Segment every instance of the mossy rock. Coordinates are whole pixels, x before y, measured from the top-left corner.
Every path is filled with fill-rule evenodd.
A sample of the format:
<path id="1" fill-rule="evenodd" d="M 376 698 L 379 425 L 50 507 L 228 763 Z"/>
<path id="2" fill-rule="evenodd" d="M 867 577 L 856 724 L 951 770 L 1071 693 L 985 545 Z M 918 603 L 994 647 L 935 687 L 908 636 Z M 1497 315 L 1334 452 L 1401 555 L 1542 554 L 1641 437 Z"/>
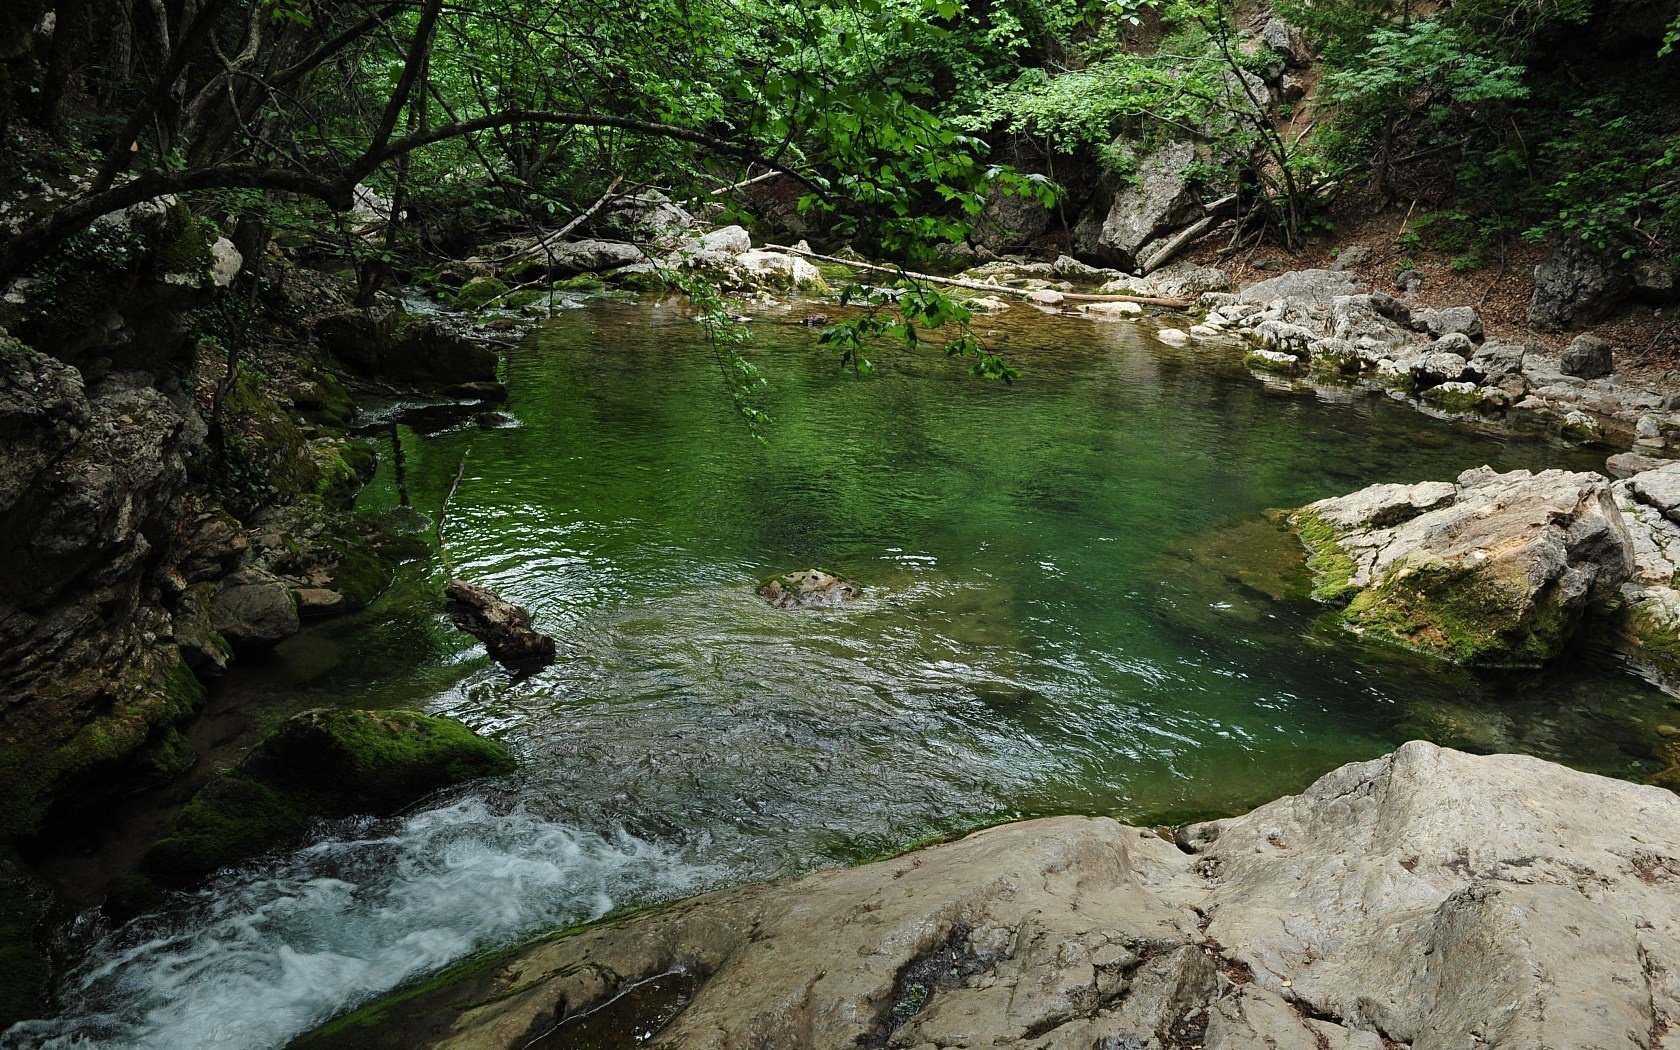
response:
<path id="1" fill-rule="evenodd" d="M 1526 583 L 1507 577 L 1495 566 L 1465 567 L 1419 556 L 1409 563 L 1392 567 L 1382 581 L 1354 596 L 1343 615 L 1346 622 L 1359 631 L 1472 666 L 1495 667 L 1539 667 L 1558 657 L 1573 636 L 1580 616 L 1564 612 L 1557 594 L 1548 592 L 1532 603 L 1525 601 Z"/>
<path id="2" fill-rule="evenodd" d="M 566 278 L 555 282 L 552 287 L 554 291 L 563 291 L 582 292 L 597 291 L 605 288 L 605 283 L 597 274 L 585 273 Z"/>
<path id="3" fill-rule="evenodd" d="M 508 286 L 499 279 L 492 277 L 476 277 L 466 282 L 455 294 L 453 298 L 455 305 L 463 309 L 481 309 L 493 301 L 499 299 L 508 293 Z"/>
<path id="4" fill-rule="evenodd" d="M 1303 508 L 1290 517 L 1289 522 L 1309 552 L 1307 566 L 1313 574 L 1312 596 L 1317 600 L 1336 605 L 1346 605 L 1357 591 L 1352 579 L 1356 566 L 1352 558 L 1343 551 L 1337 541 L 1335 528 L 1309 508 Z"/>
<path id="5" fill-rule="evenodd" d="M 473 779 L 510 773 L 516 764 L 504 744 L 478 736 L 458 721 L 403 710 L 375 711 L 321 709 L 295 715 L 262 741 L 237 767 L 207 783 L 182 810 L 172 834 L 151 846 L 140 865 L 144 875 L 163 885 L 187 884 L 217 869 L 298 839 L 317 818 L 339 818 L 359 814 L 389 815 L 435 791 Z"/>

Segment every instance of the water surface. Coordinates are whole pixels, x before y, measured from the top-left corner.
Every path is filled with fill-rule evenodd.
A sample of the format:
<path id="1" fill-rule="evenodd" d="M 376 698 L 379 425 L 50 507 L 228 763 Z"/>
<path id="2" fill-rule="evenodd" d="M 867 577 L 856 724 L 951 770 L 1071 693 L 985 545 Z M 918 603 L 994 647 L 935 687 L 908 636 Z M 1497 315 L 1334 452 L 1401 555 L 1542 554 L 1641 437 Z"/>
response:
<path id="1" fill-rule="evenodd" d="M 1363 645 L 1316 624 L 1295 545 L 1261 514 L 1376 482 L 1449 479 L 1468 467 L 1599 466 L 1600 457 L 1493 430 L 1450 424 L 1380 398 L 1299 393 L 1257 384 L 1232 348 L 1164 349 L 1133 324 L 1054 318 L 1023 307 L 980 324 L 1025 373 L 1014 387 L 976 381 L 938 354 L 879 354 L 872 378 L 846 374 L 784 310 L 759 315 L 751 354 L 766 374 L 767 443 L 754 442 L 723 394 L 715 363 L 676 304 L 599 299 L 565 312 L 508 356 L 511 426 L 389 427 L 380 476 L 362 501 L 373 510 L 407 503 L 433 518 L 460 469 L 445 531 L 452 571 L 525 605 L 562 646 L 555 666 L 519 679 L 494 666 L 438 614 L 444 565 L 417 562 L 373 609 L 290 640 L 273 661 L 240 669 L 215 701 L 235 729 L 318 704 L 425 706 L 506 740 L 522 759 L 518 776 L 431 801 L 401 819 L 324 826 L 311 846 L 230 872 L 122 931 L 74 931 L 67 943 L 87 961 L 65 981 L 66 1017 L 11 1033 L 16 1044 L 269 1047 L 399 983 L 469 953 L 617 908 L 879 854 L 921 839 L 1024 816 L 1093 811 L 1145 823 L 1240 811 L 1419 734 L 1462 744 L 1522 749 L 1611 774 L 1639 774 L 1643 736 L 1669 703 L 1605 654 L 1588 651 L 1564 673 L 1485 679 Z M 753 594 L 760 578 L 816 564 L 861 581 L 867 597 L 841 610 L 771 610 Z"/>

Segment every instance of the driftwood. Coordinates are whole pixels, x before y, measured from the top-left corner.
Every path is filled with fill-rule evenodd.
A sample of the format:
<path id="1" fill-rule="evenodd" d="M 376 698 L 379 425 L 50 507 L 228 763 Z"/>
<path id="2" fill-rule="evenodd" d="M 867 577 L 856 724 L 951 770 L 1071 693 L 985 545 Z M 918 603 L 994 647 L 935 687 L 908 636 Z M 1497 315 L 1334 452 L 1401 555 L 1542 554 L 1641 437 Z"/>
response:
<path id="1" fill-rule="evenodd" d="M 556 650 L 554 639 L 535 630 L 526 608 L 507 602 L 486 588 L 459 580 L 450 580 L 446 586 L 447 610 L 456 628 L 472 635 L 484 643 L 490 655 L 500 663 L 524 668 L 544 666 L 554 661 Z"/>
<path id="2" fill-rule="evenodd" d="M 1037 291 L 913 272 L 899 268 L 850 260 L 780 245 L 766 244 L 768 250 L 783 252 L 844 266 L 866 272 L 874 272 L 904 277 L 915 281 L 1026 298 L 1038 295 Z M 1187 309 L 1192 305 L 1189 301 L 1169 298 L 1112 294 L 1058 293 L 1064 300 L 1078 302 L 1130 302 L 1176 309 Z"/>

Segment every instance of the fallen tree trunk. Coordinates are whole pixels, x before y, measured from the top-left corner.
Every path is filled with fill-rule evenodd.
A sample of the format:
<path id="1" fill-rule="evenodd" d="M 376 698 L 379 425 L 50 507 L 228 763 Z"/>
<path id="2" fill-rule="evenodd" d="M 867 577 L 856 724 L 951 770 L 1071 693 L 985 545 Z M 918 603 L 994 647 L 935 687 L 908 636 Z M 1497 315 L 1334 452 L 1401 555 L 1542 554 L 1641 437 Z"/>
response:
<path id="1" fill-rule="evenodd" d="M 554 639 L 537 631 L 532 625 L 528 610 L 508 602 L 486 588 L 459 580 L 450 580 L 446 586 L 447 610 L 456 628 L 479 638 L 494 659 L 503 664 L 527 668 L 544 666 L 554 661 L 556 650 Z"/>
<path id="2" fill-rule="evenodd" d="M 844 259 L 795 248 L 767 243 L 766 250 L 783 252 L 844 266 L 866 272 L 884 273 L 921 282 L 1026 298 L 1032 298 L 1038 292 L 1001 285 L 924 274 L 893 267 Z M 1170 298 L 1112 294 L 1057 293 L 1066 300 L 1078 302 L 1128 302 L 1184 310 L 1193 305 L 1189 301 Z"/>

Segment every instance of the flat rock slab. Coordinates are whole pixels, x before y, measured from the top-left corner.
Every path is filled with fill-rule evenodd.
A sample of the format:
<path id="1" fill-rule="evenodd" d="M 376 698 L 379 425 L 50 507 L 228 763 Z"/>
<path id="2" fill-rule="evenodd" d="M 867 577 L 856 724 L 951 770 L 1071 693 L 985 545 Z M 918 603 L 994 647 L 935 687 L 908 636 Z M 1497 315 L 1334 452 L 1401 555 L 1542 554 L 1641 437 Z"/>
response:
<path id="1" fill-rule="evenodd" d="M 1277 1050 L 1498 1047 L 1648 1048 L 1680 1018 L 1680 798 L 1662 789 L 1626 784 L 1520 756 L 1475 757 L 1416 741 L 1381 759 L 1342 767 L 1306 790 L 1239 817 L 1185 828 L 1176 842 L 1102 818 L 1058 818 L 1007 825 L 881 863 L 715 893 L 507 953 L 441 985 L 374 1006 L 304 1045 L 477 1048 L 566 1045 L 586 1019 L 635 1005 L 629 989 L 680 978 L 684 994 L 640 1015 L 656 1048 L 799 1047 L 1262 1048 Z"/>

